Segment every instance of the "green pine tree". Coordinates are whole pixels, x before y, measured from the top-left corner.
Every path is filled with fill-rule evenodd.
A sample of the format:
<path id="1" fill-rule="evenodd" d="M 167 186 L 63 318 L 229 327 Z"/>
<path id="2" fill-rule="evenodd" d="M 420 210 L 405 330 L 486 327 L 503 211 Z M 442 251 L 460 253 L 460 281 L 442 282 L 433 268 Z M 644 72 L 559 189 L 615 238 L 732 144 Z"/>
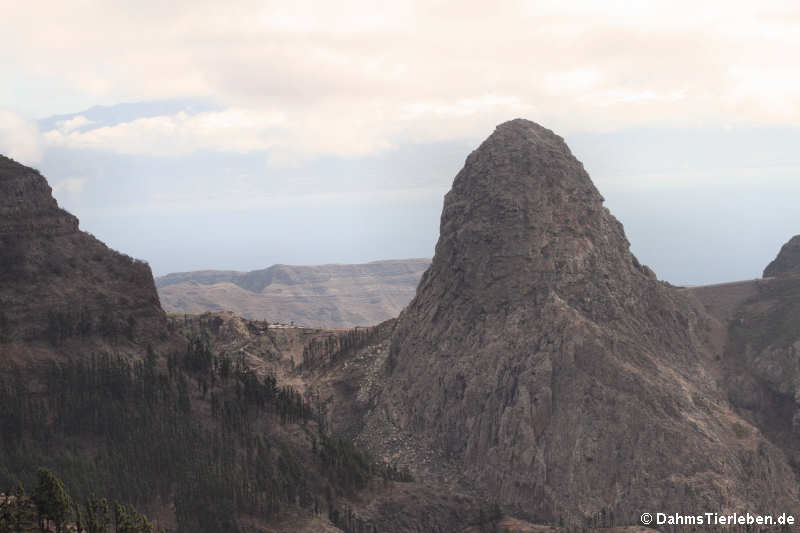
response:
<path id="1" fill-rule="evenodd" d="M 108 503 L 106 499 L 99 499 L 94 497 L 90 497 L 86 504 L 86 533 L 108 533 L 110 522 L 110 512 Z"/>
<path id="2" fill-rule="evenodd" d="M 39 516 L 40 526 L 44 526 L 44 520 L 52 520 L 56 528 L 56 533 L 62 533 L 67 520 L 70 515 L 72 507 L 72 500 L 63 485 L 62 481 L 51 471 L 47 469 L 41 468 L 38 471 L 38 484 L 33 495 L 33 500 L 36 506 Z"/>

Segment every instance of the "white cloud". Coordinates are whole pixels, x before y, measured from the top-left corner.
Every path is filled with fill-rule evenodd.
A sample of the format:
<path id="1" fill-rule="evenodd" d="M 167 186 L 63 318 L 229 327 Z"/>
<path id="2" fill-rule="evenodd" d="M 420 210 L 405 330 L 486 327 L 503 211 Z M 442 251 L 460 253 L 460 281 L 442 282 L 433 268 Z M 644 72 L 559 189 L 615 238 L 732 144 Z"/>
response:
<path id="1" fill-rule="evenodd" d="M 178 98 L 212 99 L 226 111 L 195 116 L 158 117 L 87 131 L 86 124 L 70 124 L 48 134 L 48 142 L 136 153 L 178 153 L 204 148 L 238 151 L 270 150 L 278 160 L 321 154 L 352 156 L 378 152 L 402 139 L 417 141 L 484 136 L 496 123 L 521 115 L 563 132 L 647 125 L 722 125 L 730 123 L 800 125 L 800 69 L 794 52 L 800 44 L 800 6 L 782 1 L 743 2 L 717 1 L 567 2 L 552 0 L 481 2 L 410 1 L 393 3 L 300 1 L 291 3 L 242 0 L 227 2 L 224 9 L 213 3 L 147 1 L 111 8 L 105 2 L 53 3 L 47 9 L 15 3 L 0 23 L 0 60 L 20 78 L 46 75 L 61 82 L 53 87 L 54 94 L 79 92 L 93 103 Z M 26 21 L 37 19 L 37 32 L 29 32 Z"/>
<path id="2" fill-rule="evenodd" d="M 38 130 L 35 125 L 13 112 L 6 110 L 0 109 L 0 153 L 28 165 L 36 164 L 42 159 L 42 147 Z"/>
<path id="3" fill-rule="evenodd" d="M 463 137 L 482 133 L 493 126 L 492 114 L 520 115 L 531 109 L 515 99 L 489 95 L 450 102 L 443 100 L 418 101 L 393 110 L 379 105 L 372 106 L 370 113 L 354 114 L 343 104 L 333 103 L 296 111 L 293 115 L 277 110 L 230 108 L 222 111 L 203 112 L 194 114 L 181 113 L 139 119 L 115 125 L 79 130 L 75 127 L 62 126 L 43 133 L 46 145 L 79 149 L 93 149 L 128 154 L 167 156 L 183 156 L 202 149 L 241 153 L 269 152 L 274 163 L 289 164 L 305 157 L 332 155 L 343 157 L 356 157 L 378 153 L 402 141 L 429 141 Z M 443 117 L 447 119 L 431 125 L 429 121 L 432 116 Z"/>
<path id="4" fill-rule="evenodd" d="M 57 129 L 64 133 L 68 133 L 86 126 L 93 124 L 94 122 L 81 115 L 69 119 L 57 122 Z"/>
<path id="5" fill-rule="evenodd" d="M 208 112 L 191 115 L 182 112 L 174 115 L 143 118 L 128 122 L 81 131 L 72 131 L 59 128 L 44 133 L 45 142 L 51 146 L 63 146 L 74 148 L 106 150 L 128 154 L 173 155 L 177 156 L 203 149 L 215 149 L 224 151 L 245 152 L 271 149 L 278 142 L 274 135 L 275 127 L 285 120 L 281 114 L 258 111 L 250 113 L 239 110 L 229 110 L 221 112 Z"/>

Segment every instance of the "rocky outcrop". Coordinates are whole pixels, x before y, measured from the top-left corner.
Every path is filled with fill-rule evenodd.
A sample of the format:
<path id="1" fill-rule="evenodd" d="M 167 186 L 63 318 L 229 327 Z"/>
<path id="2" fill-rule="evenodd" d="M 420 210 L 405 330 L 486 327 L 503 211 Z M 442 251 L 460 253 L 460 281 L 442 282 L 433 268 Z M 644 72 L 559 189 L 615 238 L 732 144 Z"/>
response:
<path id="1" fill-rule="evenodd" d="M 373 325 L 397 316 L 414 296 L 419 279 L 431 261 L 426 259 L 378 261 L 364 264 L 340 264 L 313 266 L 274 265 L 266 269 L 249 272 L 221 271 L 203 271 L 171 274 L 155 279 L 164 308 L 169 312 L 194 313 L 209 311 L 229 310 L 250 319 L 284 323 L 294 323 L 308 326 L 337 328 Z"/>
<path id="2" fill-rule="evenodd" d="M 408 463 L 420 477 L 459 476 L 516 513 L 538 521 L 579 526 L 596 513 L 613 513 L 618 523 L 636 523 L 644 510 L 697 512 L 792 508 L 798 484 L 781 451 L 728 406 L 726 391 L 719 384 L 712 344 L 705 343 L 715 323 L 692 301 L 660 281 L 632 255 L 621 224 L 603 206 L 603 199 L 561 138 L 533 122 L 516 120 L 503 124 L 469 157 L 445 199 L 436 254 L 413 300 L 397 320 L 383 374 L 385 386 L 375 399 L 360 437 L 381 457 Z M 439 461 L 453 466 L 443 474 L 435 466 Z"/>
<path id="3" fill-rule="evenodd" d="M 706 310 L 718 319 L 724 326 L 724 354 L 721 360 L 721 370 L 729 402 L 739 414 L 781 448 L 795 471 L 800 471 L 800 272 L 800 235 L 789 241 L 765 270 L 763 279 L 688 288 L 684 291 L 698 299 Z"/>
<path id="4" fill-rule="evenodd" d="M 37 171 L 0 155 L 0 343 L 45 339 L 57 345 L 69 338 L 97 336 L 143 341 L 163 334 L 166 330 L 165 316 L 161 309 L 150 269 L 147 264 L 111 250 L 96 238 L 79 230 L 78 219 L 59 207 L 45 178 Z"/>
<path id="5" fill-rule="evenodd" d="M 756 282 L 754 293 L 737 307 L 728 324 L 728 333 L 724 359 L 725 381 L 728 386 L 730 401 L 738 411 L 782 449 L 796 471 L 800 471 L 800 269 L 800 235 L 784 245 L 778 257 L 765 270 L 765 279 Z"/>
<path id="6" fill-rule="evenodd" d="M 782 247 L 777 257 L 764 269 L 763 277 L 772 277 L 790 274 L 800 274 L 800 235 L 796 235 Z"/>

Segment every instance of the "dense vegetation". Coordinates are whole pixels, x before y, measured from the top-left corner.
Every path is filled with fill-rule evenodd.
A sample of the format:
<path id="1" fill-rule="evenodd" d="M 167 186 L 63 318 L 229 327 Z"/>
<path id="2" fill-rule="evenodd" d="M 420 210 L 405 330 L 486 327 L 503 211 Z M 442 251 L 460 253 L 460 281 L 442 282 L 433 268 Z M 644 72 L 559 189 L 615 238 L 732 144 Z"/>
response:
<path id="1" fill-rule="evenodd" d="M 371 475 L 397 479 L 407 476 L 388 466 L 377 472 L 365 455 L 346 440 L 321 433 L 306 402 L 296 389 L 279 385 L 273 375 L 258 376 L 241 359 L 212 353 L 208 340 L 196 334 L 189 339 L 185 350 L 160 357 L 150 348 L 141 362 L 103 353 L 51 363 L 44 368 L 7 367 L 0 374 L 0 490 L 10 494 L 17 487 L 33 487 L 43 465 L 63 478 L 65 491 L 80 505 L 69 511 L 72 517 L 89 521 L 108 514 L 93 494 L 103 494 L 120 503 L 109 507 L 114 517 L 134 505 L 147 512 L 174 505 L 179 532 L 242 532 L 242 515 L 271 521 L 290 506 L 317 513 L 334 508 L 336 499 L 366 486 Z"/>
<path id="2" fill-rule="evenodd" d="M 355 328 L 339 333 L 333 333 L 322 339 L 313 339 L 304 347 L 302 367 L 309 368 L 318 365 L 330 364 L 345 356 L 350 354 L 367 345 L 374 342 L 379 333 L 379 326 L 366 328 Z"/>
<path id="3" fill-rule="evenodd" d="M 0 493 L 0 533 L 20 533 L 32 531 L 50 531 L 54 529 L 56 533 L 71 531 L 89 533 L 154 533 L 155 529 L 147 518 L 131 506 L 93 497 L 89 498 L 83 505 L 73 500 L 65 488 L 63 482 L 50 470 L 40 468 L 38 472 L 38 482 L 32 495 L 28 497 L 23 486 L 19 483 L 11 494 Z"/>

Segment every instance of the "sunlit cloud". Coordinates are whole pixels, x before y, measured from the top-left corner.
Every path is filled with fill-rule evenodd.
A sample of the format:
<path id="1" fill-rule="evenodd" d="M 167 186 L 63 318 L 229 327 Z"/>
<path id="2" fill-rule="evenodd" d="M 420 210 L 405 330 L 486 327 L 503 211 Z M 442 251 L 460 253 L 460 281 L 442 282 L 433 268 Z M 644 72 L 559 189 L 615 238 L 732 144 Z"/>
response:
<path id="1" fill-rule="evenodd" d="M 260 2 L 240 0 L 224 6 L 192 2 L 142 2 L 133 7 L 108 8 L 104 3 L 53 4 L 42 17 L 41 6 L 17 6 L 6 15 L 0 39 L 9 43 L 0 54 L 9 68 L 25 76 L 44 75 L 60 81 L 53 94 L 82 92 L 91 103 L 190 97 L 216 103 L 223 110 L 217 114 L 161 117 L 105 129 L 69 123 L 46 136 L 50 143 L 137 153 L 179 154 L 210 146 L 229 151 L 274 151 L 276 161 L 325 154 L 349 156 L 379 153 L 402 139 L 417 140 L 482 137 L 491 125 L 522 115 L 565 133 L 651 125 L 716 127 L 734 122 L 745 124 L 800 125 L 800 71 L 790 50 L 800 44 L 798 7 L 785 2 L 600 2 L 512 1 L 492 3 L 405 2 L 386 5 L 363 2 Z M 26 21 L 36 19 L 37 32 L 29 32 Z M 58 105 L 57 96 L 40 107 Z"/>
<path id="2" fill-rule="evenodd" d="M 121 154 L 163 156 L 183 156 L 202 150 L 239 153 L 268 152 L 274 164 L 286 164 L 310 157 L 333 156 L 350 158 L 378 154 L 403 142 L 424 142 L 467 137 L 491 130 L 494 125 L 493 116 L 499 112 L 513 116 L 526 114 L 531 108 L 514 98 L 486 95 L 478 97 L 451 101 L 441 100 L 419 101 L 394 110 L 378 104 L 371 107 L 373 113 L 352 115 L 345 106 L 334 103 L 314 107 L 293 114 L 278 110 L 230 108 L 225 110 L 190 114 L 186 112 L 138 119 L 109 126 L 91 127 L 91 123 L 81 116 L 58 123 L 57 127 L 43 133 L 46 146 L 107 151 Z M 448 117 L 446 121 L 430 122 L 430 116 Z M 320 128 L 320 121 L 331 125 L 327 128 Z"/>
<path id="3" fill-rule="evenodd" d="M 93 124 L 94 122 L 81 115 L 79 115 L 72 118 L 66 120 L 58 121 L 56 125 L 59 131 L 66 134 Z"/>
<path id="4" fill-rule="evenodd" d="M 306 231 L 335 228 L 335 238 L 307 242 L 301 262 L 331 261 L 330 250 L 373 257 L 430 254 L 443 195 L 468 153 L 500 123 L 518 116 L 534 120 L 564 136 L 642 248 L 645 263 L 673 265 L 675 252 L 662 243 L 705 235 L 698 253 L 712 252 L 728 271 L 716 270 L 719 281 L 749 275 L 763 267 L 763 249 L 744 266 L 741 233 L 759 228 L 749 243 L 775 251 L 764 235 L 796 234 L 797 145 L 800 117 L 800 4 L 782 1 L 590 0 L 409 1 L 405 2 L 234 0 L 226 3 L 146 0 L 113 3 L 86 1 L 9 3 L 0 23 L 0 135 L 0 151 L 43 168 L 62 203 L 81 216 L 82 223 L 117 246 L 174 270 L 196 265 L 213 266 L 236 234 L 247 250 L 258 250 L 257 267 L 287 259 L 287 251 L 297 246 L 297 232 L 286 232 L 288 245 L 280 252 L 274 250 L 275 229 L 292 220 Z M 385 224 L 408 230 L 403 247 L 391 231 L 372 244 L 348 237 L 384 218 Z M 711 274 L 674 263 L 675 280 L 710 279 Z M 714 229 L 722 223 L 737 243 L 729 258 Z M 175 245 L 194 236 L 199 244 L 194 253 L 175 253 Z M 166 241 L 165 228 L 185 228 L 159 252 L 152 241 Z M 219 230 L 217 242 L 196 229 L 198 220 Z M 689 228 L 682 238 L 673 226 L 683 223 Z M 205 222 L 209 212 L 219 215 L 211 225 Z M 245 261 L 231 249 L 230 262 Z"/>

